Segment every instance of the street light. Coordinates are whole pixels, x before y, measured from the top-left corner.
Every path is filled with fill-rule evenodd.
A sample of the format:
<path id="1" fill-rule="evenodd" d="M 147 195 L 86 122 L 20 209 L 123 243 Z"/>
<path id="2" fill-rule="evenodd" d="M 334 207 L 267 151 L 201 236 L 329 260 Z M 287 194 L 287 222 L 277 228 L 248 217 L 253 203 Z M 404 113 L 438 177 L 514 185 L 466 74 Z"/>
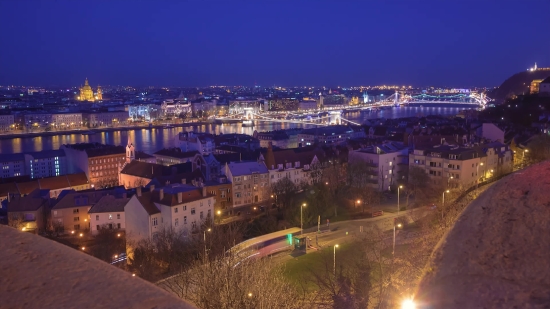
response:
<path id="1" fill-rule="evenodd" d="M 306 207 L 306 205 L 307 204 L 303 203 L 300 208 L 301 212 L 300 210 L 301 216 L 301 229 L 300 233 L 302 236 L 303 230 L 303 207 Z"/>
<path id="2" fill-rule="evenodd" d="M 449 193 L 451 191 L 447 190 L 445 192 L 444 190 L 442 197 L 443 197 L 442 200 L 442 207 L 446 206 L 445 205 L 445 193 Z"/>
<path id="3" fill-rule="evenodd" d="M 203 234 L 204 240 L 205 254 L 205 258 L 207 253 L 206 242 L 206 232 L 210 232 L 211 230 L 211 228 L 206 229 L 208 230 L 204 230 Z"/>
<path id="4" fill-rule="evenodd" d="M 393 244 L 392 255 L 394 255 L 395 251 L 396 235 L 396 226 L 400 228 L 402 226 L 401 223 L 396 224 L 396 218 L 394 218 L 393 236 Z"/>
<path id="5" fill-rule="evenodd" d="M 412 299 L 406 299 L 402 302 L 401 309 L 416 309 L 416 305 Z"/>
<path id="6" fill-rule="evenodd" d="M 336 267 L 336 263 L 335 256 L 336 248 L 340 246 L 337 244 L 335 244 L 334 247 L 333 263 L 333 273 L 335 276 Z"/>
<path id="7" fill-rule="evenodd" d="M 401 184 L 398 188 L 398 196 L 397 194 L 398 200 L 398 210 L 397 214 L 399 215 L 400 209 L 400 189 L 404 187 Z"/>

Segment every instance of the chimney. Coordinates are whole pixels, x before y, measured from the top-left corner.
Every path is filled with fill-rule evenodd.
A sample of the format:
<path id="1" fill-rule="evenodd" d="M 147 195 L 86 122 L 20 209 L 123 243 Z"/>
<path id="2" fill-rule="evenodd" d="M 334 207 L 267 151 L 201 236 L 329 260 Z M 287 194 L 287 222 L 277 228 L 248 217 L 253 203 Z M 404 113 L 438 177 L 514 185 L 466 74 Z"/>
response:
<path id="1" fill-rule="evenodd" d="M 136 193 L 138 197 L 141 197 L 142 193 L 142 189 L 141 187 L 137 187 L 136 189 Z"/>
<path id="2" fill-rule="evenodd" d="M 202 187 L 202 196 L 204 197 L 208 196 L 207 195 L 206 187 Z"/>
<path id="3" fill-rule="evenodd" d="M 177 195 L 178 204 L 181 204 L 182 202 L 182 192 L 178 192 Z"/>
<path id="4" fill-rule="evenodd" d="M 186 178 L 182 178 L 181 181 L 182 184 L 186 184 L 187 183 Z"/>
<path id="5" fill-rule="evenodd" d="M 152 184 L 151 186 L 150 184 L 150 192 L 154 191 L 155 187 L 156 186 Z"/>
<path id="6" fill-rule="evenodd" d="M 159 200 L 162 200 L 164 197 L 164 190 L 162 187 L 159 191 Z"/>

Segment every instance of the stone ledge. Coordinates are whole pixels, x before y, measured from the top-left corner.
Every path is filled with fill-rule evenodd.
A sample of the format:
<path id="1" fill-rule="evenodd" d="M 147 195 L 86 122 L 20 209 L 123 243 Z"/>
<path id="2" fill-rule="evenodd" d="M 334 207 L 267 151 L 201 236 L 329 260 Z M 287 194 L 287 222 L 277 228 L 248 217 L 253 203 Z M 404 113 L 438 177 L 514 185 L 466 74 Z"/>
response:
<path id="1" fill-rule="evenodd" d="M 437 247 L 430 263 L 417 291 L 415 298 L 421 308 L 545 308 L 550 302 L 550 232 L 550 162 L 543 162 L 501 179 L 485 191 L 464 210 L 455 225 Z"/>
<path id="2" fill-rule="evenodd" d="M 172 308 L 195 309 L 192 305 L 157 287 L 152 284 L 88 255 L 42 237 L 27 233 L 5 226 L 0 226 L 0 308 L 157 308 Z"/>

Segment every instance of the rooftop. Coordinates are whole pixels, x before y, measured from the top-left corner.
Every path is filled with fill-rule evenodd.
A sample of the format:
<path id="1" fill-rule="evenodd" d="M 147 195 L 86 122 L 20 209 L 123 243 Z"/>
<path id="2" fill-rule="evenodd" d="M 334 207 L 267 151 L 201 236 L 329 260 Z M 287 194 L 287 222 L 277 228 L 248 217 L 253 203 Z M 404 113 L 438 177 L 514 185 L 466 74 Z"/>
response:
<path id="1" fill-rule="evenodd" d="M 178 158 L 182 159 L 194 157 L 195 155 L 200 153 L 197 151 L 192 151 L 184 152 L 179 148 L 170 148 L 166 149 L 166 148 L 158 151 L 153 154 L 163 156 Z"/>
<path id="2" fill-rule="evenodd" d="M 36 189 L 28 195 L 24 196 L 18 195 L 13 196 L 8 204 L 8 211 L 13 212 L 36 211 L 41 207 L 47 204 L 49 200 L 49 190 L 42 190 Z"/>
<path id="3" fill-rule="evenodd" d="M 124 212 L 124 208 L 130 199 L 126 197 L 118 198 L 112 195 L 106 195 L 101 198 L 89 211 L 89 213 L 95 213 L 118 212 Z"/>
<path id="4" fill-rule="evenodd" d="M 268 173 L 268 170 L 265 164 L 256 162 L 257 161 L 252 161 L 254 162 L 234 162 L 228 163 L 228 166 L 231 172 L 231 173 L 234 177 L 237 176 L 245 175 L 256 174 Z"/>

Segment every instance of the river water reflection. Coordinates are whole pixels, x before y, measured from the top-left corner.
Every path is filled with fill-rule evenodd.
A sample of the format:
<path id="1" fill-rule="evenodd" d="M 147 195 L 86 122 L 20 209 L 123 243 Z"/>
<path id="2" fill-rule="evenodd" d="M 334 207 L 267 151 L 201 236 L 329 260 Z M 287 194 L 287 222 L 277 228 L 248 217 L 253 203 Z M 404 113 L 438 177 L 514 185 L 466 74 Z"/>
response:
<path id="1" fill-rule="evenodd" d="M 152 153 L 160 149 L 174 146 L 176 137 L 179 132 L 186 131 L 204 132 L 213 134 L 240 133 L 252 135 L 254 130 L 263 131 L 301 127 L 311 127 L 311 125 L 280 123 L 256 122 L 255 127 L 244 127 L 240 124 L 206 125 L 157 129 L 143 129 L 124 131 L 102 132 L 91 135 L 72 134 L 38 137 L 30 137 L 0 140 L 0 153 L 7 153 L 32 152 L 46 150 L 57 149 L 64 144 L 95 142 L 104 144 L 125 145 L 129 137 L 138 150 L 148 153 Z M 343 115 L 344 118 L 360 123 L 367 119 L 384 118 L 397 118 L 432 115 L 455 115 L 467 107 L 421 106 L 409 106 L 389 109 L 371 113 L 364 113 L 356 112 Z"/>

